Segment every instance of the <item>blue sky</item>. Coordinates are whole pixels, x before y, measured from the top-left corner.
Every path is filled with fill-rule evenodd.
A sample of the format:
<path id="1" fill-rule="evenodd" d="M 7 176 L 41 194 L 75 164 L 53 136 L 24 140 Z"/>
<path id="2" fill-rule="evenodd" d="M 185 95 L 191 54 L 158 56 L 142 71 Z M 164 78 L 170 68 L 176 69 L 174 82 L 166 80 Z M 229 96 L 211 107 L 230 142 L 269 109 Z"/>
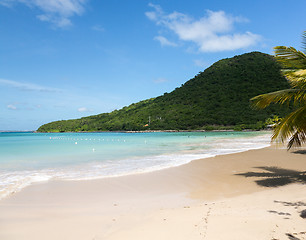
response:
<path id="1" fill-rule="evenodd" d="M 271 54 L 273 47 L 279 45 L 292 46 L 301 49 L 301 33 L 306 30 L 306 0 L 297 0 L 288 4 L 288 0 L 250 1 L 234 0 L 230 1 L 170 0 L 166 1 L 124 0 L 105 1 L 99 0 L 0 0 L 0 130 L 36 130 L 41 124 L 56 120 L 71 119 L 111 111 L 138 101 L 158 96 L 166 92 L 170 92 L 218 60 L 252 51 L 259 51 Z"/>

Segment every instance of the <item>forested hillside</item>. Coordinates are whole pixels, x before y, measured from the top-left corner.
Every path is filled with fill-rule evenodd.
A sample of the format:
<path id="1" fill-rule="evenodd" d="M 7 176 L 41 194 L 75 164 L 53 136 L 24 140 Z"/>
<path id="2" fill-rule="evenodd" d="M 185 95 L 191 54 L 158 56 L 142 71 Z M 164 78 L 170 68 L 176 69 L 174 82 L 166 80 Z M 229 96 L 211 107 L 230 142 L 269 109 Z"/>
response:
<path id="1" fill-rule="evenodd" d="M 265 120 L 274 115 L 282 116 L 286 111 L 278 106 L 272 106 L 266 109 L 258 111 L 251 108 L 249 99 L 260 94 L 276 91 L 290 87 L 287 81 L 280 73 L 280 67 L 272 56 L 258 52 L 251 52 L 231 58 L 220 60 L 181 86 L 170 93 L 166 93 L 159 97 L 142 101 L 112 112 L 86 117 L 80 119 L 52 122 L 41 126 L 37 131 L 42 132 L 83 131 L 115 131 L 156 130 L 183 130 L 212 129 L 213 127 L 228 126 L 245 126 L 251 128 L 260 128 Z"/>

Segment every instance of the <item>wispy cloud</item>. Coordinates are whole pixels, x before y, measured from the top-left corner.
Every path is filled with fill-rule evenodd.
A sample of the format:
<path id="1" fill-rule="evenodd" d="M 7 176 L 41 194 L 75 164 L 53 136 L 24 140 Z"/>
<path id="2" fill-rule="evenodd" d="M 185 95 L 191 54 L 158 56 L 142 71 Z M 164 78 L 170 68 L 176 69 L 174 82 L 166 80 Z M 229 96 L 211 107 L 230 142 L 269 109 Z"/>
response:
<path id="1" fill-rule="evenodd" d="M 102 26 L 98 25 L 94 25 L 94 27 L 93 25 L 91 29 L 95 31 L 102 32 L 106 31 L 105 30 Z"/>
<path id="2" fill-rule="evenodd" d="M 41 105 L 39 104 L 30 104 L 26 102 L 12 102 L 7 105 L 7 109 L 12 110 L 19 110 L 26 111 L 24 110 L 29 111 L 36 110 L 41 108 Z"/>
<path id="3" fill-rule="evenodd" d="M 160 42 L 161 46 L 173 46 L 173 47 L 177 46 L 177 44 L 168 40 L 168 39 L 162 36 L 157 36 L 153 38 L 155 39 L 153 40 L 156 40 Z"/>
<path id="4" fill-rule="evenodd" d="M 17 110 L 17 106 L 13 104 L 9 104 L 8 106 L 7 104 L 7 108 L 11 110 Z"/>
<path id="5" fill-rule="evenodd" d="M 0 5 L 4 6 L 9 7 L 11 6 L 12 0 L 1 0 L 0 3 Z"/>
<path id="6" fill-rule="evenodd" d="M 153 82 L 158 84 L 159 83 L 164 83 L 170 81 L 168 79 L 162 78 L 158 78 L 154 80 L 153 81 Z"/>
<path id="7" fill-rule="evenodd" d="M 249 47 L 258 43 L 261 38 L 259 35 L 250 32 L 240 33 L 234 31 L 234 26 L 236 23 L 247 22 L 248 20 L 244 18 L 231 16 L 223 11 L 213 11 L 207 10 L 206 15 L 199 19 L 195 19 L 188 15 L 177 12 L 166 14 L 159 5 L 149 4 L 149 6 L 154 10 L 144 13 L 149 19 L 165 29 L 174 33 L 181 41 L 192 42 L 196 44 L 200 52 L 213 52 L 231 50 L 235 50 Z"/>
<path id="8" fill-rule="evenodd" d="M 204 67 L 208 65 L 209 64 L 205 61 L 201 59 L 196 59 L 192 62 L 194 62 L 195 66 L 202 67 Z"/>
<path id="9" fill-rule="evenodd" d="M 7 87 L 11 87 L 24 91 L 30 91 L 47 92 L 61 92 L 61 90 L 59 89 L 47 87 L 42 86 L 30 83 L 25 83 L 9 80 L 4 79 L 0 79 L 0 85 L 7 86 Z"/>
<path id="10" fill-rule="evenodd" d="M 79 109 L 78 107 L 78 112 L 93 112 L 93 109 L 90 109 L 86 107 L 80 107 Z"/>
<path id="11" fill-rule="evenodd" d="M 87 0 L 0 0 L 0 4 L 7 7 L 12 7 L 17 3 L 21 4 L 25 4 L 27 6 L 31 8 L 37 8 L 43 13 L 37 16 L 38 20 L 49 22 L 53 24 L 54 26 L 62 28 L 72 25 L 70 18 L 76 15 L 82 15 L 84 11 L 84 6 Z"/>

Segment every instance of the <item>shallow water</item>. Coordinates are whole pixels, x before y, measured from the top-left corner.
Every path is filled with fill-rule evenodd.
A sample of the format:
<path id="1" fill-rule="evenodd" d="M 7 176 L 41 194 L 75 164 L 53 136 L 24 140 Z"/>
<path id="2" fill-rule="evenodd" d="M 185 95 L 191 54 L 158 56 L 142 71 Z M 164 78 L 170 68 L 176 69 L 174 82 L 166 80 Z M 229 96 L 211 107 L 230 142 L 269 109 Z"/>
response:
<path id="1" fill-rule="evenodd" d="M 0 133 L 0 199 L 34 182 L 45 181 L 52 179 L 79 180 L 100 178 L 147 172 L 184 164 L 190 162 L 191 160 L 244 151 L 269 146 L 270 138 L 270 132 L 177 132 L 173 133 L 157 132 L 155 133 L 41 133 Z"/>

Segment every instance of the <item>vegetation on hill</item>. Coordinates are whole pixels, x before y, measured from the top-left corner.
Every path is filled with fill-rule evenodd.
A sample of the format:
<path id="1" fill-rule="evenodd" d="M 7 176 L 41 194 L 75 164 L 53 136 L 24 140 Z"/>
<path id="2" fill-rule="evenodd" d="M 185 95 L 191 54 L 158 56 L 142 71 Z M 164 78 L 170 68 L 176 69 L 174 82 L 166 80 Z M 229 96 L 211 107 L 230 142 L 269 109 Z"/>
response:
<path id="1" fill-rule="evenodd" d="M 51 122 L 40 127 L 37 131 L 44 132 L 83 131 L 124 131 L 149 130 L 195 130 L 199 129 L 210 130 L 217 128 L 222 129 L 236 126 L 237 129 L 249 128 L 258 129 L 262 128 L 266 119 L 275 115 L 283 116 L 286 112 L 278 106 L 271 106 L 263 110 L 257 111 L 252 108 L 249 99 L 260 94 L 284 89 L 289 87 L 289 83 L 280 72 L 280 66 L 272 56 L 258 52 L 252 52 L 231 58 L 220 60 L 178 88 L 171 92 L 158 97 L 142 101 L 112 112 L 71 120 Z"/>
<path id="2" fill-rule="evenodd" d="M 291 88 L 265 94 L 257 96 L 252 99 L 254 101 L 254 105 L 259 108 L 264 108 L 268 106 L 272 103 L 285 104 L 291 104 L 295 106 L 294 110 L 284 118 L 280 122 L 274 129 L 274 133 L 271 140 L 276 140 L 283 142 L 290 137 L 287 147 L 289 149 L 293 146 L 300 146 L 306 142 L 306 30 L 303 35 L 303 48 L 304 52 L 299 51 L 292 47 L 279 46 L 274 48 L 276 58 L 283 66 L 283 73 L 289 81 Z"/>

